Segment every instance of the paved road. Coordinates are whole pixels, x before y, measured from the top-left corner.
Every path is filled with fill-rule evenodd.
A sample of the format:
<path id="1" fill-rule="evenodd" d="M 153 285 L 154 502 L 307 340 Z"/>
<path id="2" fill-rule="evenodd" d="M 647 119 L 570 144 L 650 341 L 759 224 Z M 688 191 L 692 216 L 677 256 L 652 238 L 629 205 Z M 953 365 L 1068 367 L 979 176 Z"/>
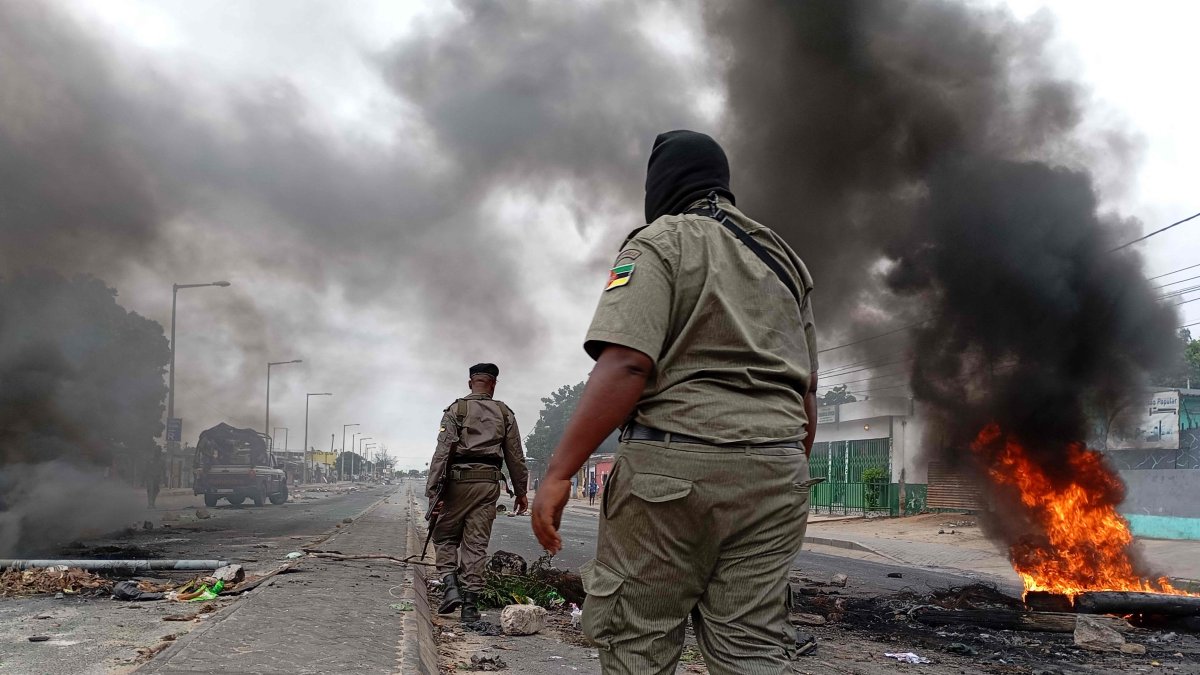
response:
<path id="1" fill-rule="evenodd" d="M 829 577 L 837 573 L 845 573 L 851 578 L 850 591 L 871 595 L 910 589 L 942 588 L 967 584 L 980 580 L 996 583 L 1014 593 L 1018 593 L 1020 589 L 998 579 L 973 574 L 968 570 L 958 573 L 941 570 L 927 570 L 914 567 L 804 550 L 797 557 L 794 567 L 815 578 Z M 557 567 L 575 570 L 594 556 L 598 522 L 598 514 L 567 508 L 560 528 L 565 546 L 552 562 Z M 495 521 L 490 551 L 504 550 L 516 553 L 531 561 L 544 553 L 533 535 L 528 517 L 501 517 Z M 899 578 L 887 575 L 900 574 Z"/>

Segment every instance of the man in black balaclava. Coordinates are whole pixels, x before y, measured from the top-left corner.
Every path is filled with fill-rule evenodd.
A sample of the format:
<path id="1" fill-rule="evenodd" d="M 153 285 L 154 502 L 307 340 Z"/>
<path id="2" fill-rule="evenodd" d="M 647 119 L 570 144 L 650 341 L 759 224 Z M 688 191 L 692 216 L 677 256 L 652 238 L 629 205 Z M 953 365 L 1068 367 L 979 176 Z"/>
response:
<path id="1" fill-rule="evenodd" d="M 798 644 L 786 635 L 787 574 L 805 533 L 810 485 L 807 457 L 813 443 L 817 365 L 810 276 L 802 261 L 779 236 L 735 208 L 727 157 L 713 138 L 692 131 L 672 131 L 656 137 L 647 169 L 645 211 L 647 225 L 630 233 L 615 261 L 583 346 L 596 363 L 578 406 L 551 459 L 533 506 L 533 528 L 541 544 L 553 554 L 563 547 L 558 529 L 572 478 L 599 444 L 622 424 L 619 453 L 603 494 L 597 556 L 581 570 L 587 595 L 582 621 L 585 634 L 600 646 L 604 674 L 673 673 L 681 653 L 687 616 L 692 615 L 700 648 L 712 675 L 789 673 L 789 657 Z"/>

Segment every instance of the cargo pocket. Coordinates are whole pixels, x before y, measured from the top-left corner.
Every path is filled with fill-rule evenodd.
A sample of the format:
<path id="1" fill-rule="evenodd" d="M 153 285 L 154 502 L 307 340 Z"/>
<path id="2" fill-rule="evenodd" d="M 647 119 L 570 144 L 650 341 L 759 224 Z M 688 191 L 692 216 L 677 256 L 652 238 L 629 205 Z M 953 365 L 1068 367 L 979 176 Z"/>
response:
<path id="1" fill-rule="evenodd" d="M 620 602 L 620 590 L 625 580 L 623 576 L 604 563 L 594 559 L 581 566 L 580 572 L 585 595 L 581 625 L 584 635 L 597 646 L 606 650 L 611 649 L 613 640 L 623 629 L 625 619 L 623 609 Z"/>
<path id="2" fill-rule="evenodd" d="M 798 506 L 807 510 L 811 494 L 812 487 L 820 483 L 825 481 L 825 478 L 811 478 L 805 481 L 793 483 L 793 493 L 798 497 L 799 501 Z"/>
<path id="3" fill-rule="evenodd" d="M 692 481 L 657 474 L 639 473 L 633 477 L 631 484 L 631 493 L 646 502 L 659 503 L 677 500 L 687 497 L 693 489 Z"/>
<path id="4" fill-rule="evenodd" d="M 610 517 L 610 504 L 617 477 L 623 464 L 622 458 L 618 457 L 611 471 L 603 485 L 601 499 L 601 510 L 602 516 L 606 519 Z"/>

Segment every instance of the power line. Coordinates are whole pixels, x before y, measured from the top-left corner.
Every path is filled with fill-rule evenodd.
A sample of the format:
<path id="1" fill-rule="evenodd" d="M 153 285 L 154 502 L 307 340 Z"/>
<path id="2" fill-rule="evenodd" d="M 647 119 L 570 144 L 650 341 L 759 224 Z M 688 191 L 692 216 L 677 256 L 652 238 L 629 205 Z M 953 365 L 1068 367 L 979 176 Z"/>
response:
<path id="1" fill-rule="evenodd" d="M 1200 276 L 1196 276 L 1160 285 L 1153 288 L 1158 290 L 1167 286 L 1173 285 L 1195 280 L 1200 279 Z"/>
<path id="2" fill-rule="evenodd" d="M 835 346 L 824 349 L 818 350 L 818 354 L 827 352 L 842 348 L 859 344 L 879 338 L 884 337 L 916 327 L 928 322 L 930 320 L 926 320 L 912 324 L 883 333 L 869 337 Z"/>
<path id="3" fill-rule="evenodd" d="M 1200 263 L 1192 265 L 1169 272 L 1150 277 L 1146 280 L 1150 281 L 1184 271 L 1198 267 L 1200 267 Z"/>
<path id="4" fill-rule="evenodd" d="M 913 359 L 909 358 L 876 365 L 870 365 L 856 369 L 842 372 L 832 375 L 820 374 L 820 380 L 823 381 L 828 378 L 838 377 L 868 370 L 872 370 L 892 365 L 911 362 Z"/>
<path id="5" fill-rule="evenodd" d="M 1115 252 L 1142 241 L 1199 217 L 1200 213 L 1197 213 L 1175 222 L 1167 226 L 1109 250 L 1108 252 Z"/>
<path id="6" fill-rule="evenodd" d="M 851 368 L 863 365 L 877 364 L 882 360 L 909 353 L 907 349 L 902 349 L 896 351 L 871 357 L 866 359 L 831 367 L 827 369 L 822 368 L 820 372 L 822 376 L 832 376 L 836 374 L 843 374 L 834 371 L 844 371 Z"/>

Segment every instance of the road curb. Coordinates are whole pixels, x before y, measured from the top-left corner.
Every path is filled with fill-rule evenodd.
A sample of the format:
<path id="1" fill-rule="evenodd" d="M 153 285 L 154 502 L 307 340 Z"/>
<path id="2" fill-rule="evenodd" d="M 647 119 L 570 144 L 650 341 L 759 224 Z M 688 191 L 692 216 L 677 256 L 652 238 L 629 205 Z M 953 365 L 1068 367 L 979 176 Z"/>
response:
<path id="1" fill-rule="evenodd" d="M 869 553 L 899 564 L 910 565 L 911 563 L 904 561 L 868 546 L 852 540 L 835 539 L 825 537 L 807 536 L 804 537 L 804 543 L 808 544 L 819 545 L 848 550 L 852 550 Z"/>
<path id="2" fill-rule="evenodd" d="M 439 675 L 438 654 L 434 638 L 433 615 L 429 599 L 426 571 L 423 565 L 414 564 L 409 566 L 412 573 L 411 593 L 415 610 L 406 617 L 405 626 L 405 634 L 410 636 L 409 629 L 415 628 L 416 640 L 407 640 L 404 658 L 405 664 L 414 663 L 416 671 L 422 675 Z M 407 496 L 410 513 L 408 531 L 408 555 L 415 555 L 423 541 L 423 535 L 417 521 L 419 510 L 410 490 Z"/>

